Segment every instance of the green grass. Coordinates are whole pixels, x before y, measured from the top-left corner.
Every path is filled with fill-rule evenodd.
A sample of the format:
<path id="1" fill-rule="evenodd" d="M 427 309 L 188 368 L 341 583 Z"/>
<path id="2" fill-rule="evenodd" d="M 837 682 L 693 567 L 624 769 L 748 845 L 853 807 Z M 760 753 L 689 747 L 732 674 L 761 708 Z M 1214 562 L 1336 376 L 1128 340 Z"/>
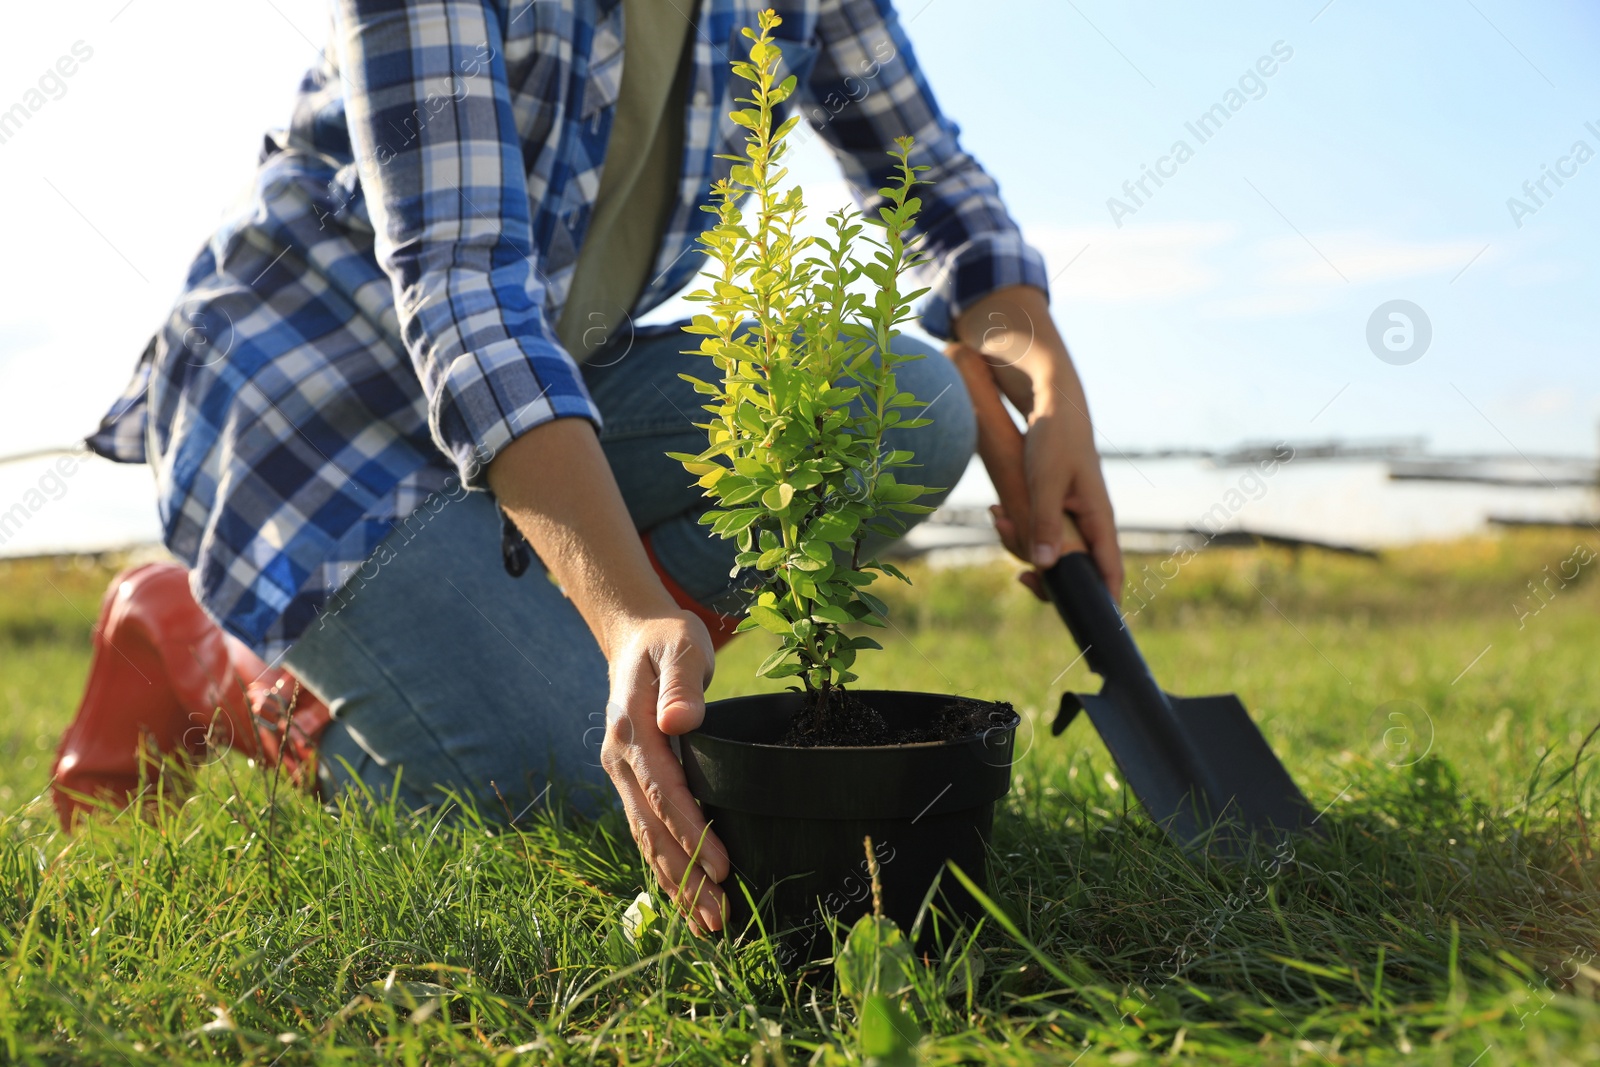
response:
<path id="1" fill-rule="evenodd" d="M 1600 784 L 1580 746 L 1600 720 L 1600 598 L 1588 566 L 1537 615 L 1517 621 L 1532 582 L 1570 556 L 1573 536 L 1528 534 L 1396 551 L 1380 561 L 1214 549 L 1189 564 L 1134 621 L 1156 674 L 1177 693 L 1238 692 L 1318 808 L 1329 831 L 1272 867 L 1198 864 L 1164 844 L 1141 814 L 1085 722 L 1054 738 L 1047 728 L 1062 688 L 1093 688 L 1058 621 L 1009 580 L 1007 567 L 914 572 L 918 587 L 896 592 L 886 652 L 864 660 L 862 685 L 941 690 L 1012 700 L 1026 715 L 1014 785 L 997 818 L 993 894 L 1016 934 L 991 921 L 954 951 L 979 965 L 922 968 L 910 998 L 922 1024 L 924 1062 L 1426 1064 L 1600 1063 L 1600 869 L 1589 835 Z M 674 925 L 630 944 L 620 918 L 646 879 L 620 818 L 589 823 L 555 810 L 514 829 L 399 815 L 380 803 L 322 810 L 231 758 L 203 772 L 198 798 L 149 822 L 125 816 L 65 840 L 43 799 L 51 750 L 79 695 L 104 569 L 61 561 L 0 566 L 0 1061 L 116 1064 L 191 1062 L 781 1064 L 862 1062 L 855 1015 L 830 982 L 779 973 L 767 945 L 698 942 Z M 745 692 L 765 647 L 748 637 L 722 655 L 714 696 Z"/>

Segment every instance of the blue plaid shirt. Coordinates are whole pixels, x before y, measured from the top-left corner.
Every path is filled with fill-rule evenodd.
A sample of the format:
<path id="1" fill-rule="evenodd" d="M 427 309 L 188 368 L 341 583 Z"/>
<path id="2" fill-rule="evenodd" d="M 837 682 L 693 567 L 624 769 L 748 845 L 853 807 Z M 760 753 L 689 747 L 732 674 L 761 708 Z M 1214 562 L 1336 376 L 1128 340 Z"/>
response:
<path id="1" fill-rule="evenodd" d="M 391 530 L 434 494 L 483 488 L 485 464 L 516 437 L 555 417 L 600 418 L 574 361 L 553 335 L 592 212 L 620 82 L 625 28 L 618 0 L 333 0 L 333 43 L 300 85 L 289 127 L 268 134 L 248 208 L 221 228 L 195 259 L 182 294 L 90 445 L 105 457 L 154 466 L 166 546 L 191 567 L 196 598 L 224 627 L 271 660 L 287 649 Z M 1047 288 L 1042 258 L 1024 243 L 988 175 L 959 147 L 957 127 L 940 114 L 889 0 L 698 0 L 678 193 L 650 282 L 632 313 L 640 316 L 691 282 L 702 263 L 694 239 L 714 218 L 699 209 L 731 164 L 714 156 L 741 151 L 743 132 L 727 118 L 736 92 L 728 62 L 749 56 L 741 30 L 775 2 L 784 59 L 802 86 L 794 101 L 836 155 L 860 205 L 873 214 L 895 136 L 914 135 L 917 162 L 929 166 L 921 223 L 931 257 L 921 323 L 934 336 L 949 337 L 953 316 L 988 291 L 1018 282 Z"/>

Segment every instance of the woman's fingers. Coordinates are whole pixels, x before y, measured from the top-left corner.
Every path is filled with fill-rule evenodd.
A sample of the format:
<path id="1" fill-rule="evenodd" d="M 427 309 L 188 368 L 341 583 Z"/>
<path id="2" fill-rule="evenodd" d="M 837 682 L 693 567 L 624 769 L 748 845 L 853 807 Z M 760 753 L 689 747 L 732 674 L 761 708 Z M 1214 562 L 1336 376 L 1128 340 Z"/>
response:
<path id="1" fill-rule="evenodd" d="M 617 789 L 641 852 L 666 891 L 707 930 L 720 929 L 724 895 L 716 883 L 727 877 L 730 867 L 725 848 L 708 826 L 663 728 L 678 734 L 693 729 L 704 717 L 704 688 L 711 671 L 710 639 L 699 621 L 688 615 L 682 618 L 651 620 L 614 660 L 612 692 L 602 762 Z"/>
<path id="2" fill-rule="evenodd" d="M 704 693 L 711 676 L 710 638 L 705 636 L 706 649 L 702 649 L 692 637 L 664 648 L 658 653 L 656 718 L 662 733 L 679 736 L 699 727 L 704 717 Z"/>
<path id="3" fill-rule="evenodd" d="M 658 815 L 650 801 L 647 790 L 636 778 L 631 767 L 625 766 L 620 774 L 613 776 L 636 842 L 644 859 L 665 891 L 686 911 L 691 914 L 702 929 L 710 931 L 721 929 L 725 898 L 723 891 L 683 847 L 680 839 Z"/>
<path id="4" fill-rule="evenodd" d="M 1026 588 L 1041 602 L 1049 602 L 1051 599 L 1038 570 L 1023 570 L 1017 574 L 1017 581 Z"/>
<path id="5" fill-rule="evenodd" d="M 1027 554 L 1016 525 L 1000 505 L 991 505 L 990 512 L 997 534 L 1006 549 L 1021 558 Z M 1031 591 L 1038 600 L 1048 602 L 1050 598 L 1037 570 L 1024 570 L 1017 575 L 1018 581 Z"/>
<path id="6" fill-rule="evenodd" d="M 1052 567 L 1064 550 L 1071 551 L 1076 545 L 1070 544 L 1063 518 L 1063 504 L 1073 473 L 1051 449 L 1050 435 L 1040 419 L 1029 431 L 1028 483 L 1031 526 L 1030 531 L 1030 560 L 1041 569 Z"/>
<path id="7" fill-rule="evenodd" d="M 673 752 L 666 736 L 686 733 L 698 727 L 704 719 L 704 692 L 712 672 L 711 640 L 698 619 L 690 619 L 685 634 L 656 651 L 655 729 L 640 732 L 630 763 L 653 809 L 676 837 L 687 854 L 694 856 L 718 883 L 728 874 L 728 858 L 719 840 L 710 832 L 700 808 L 689 790 L 680 760 Z"/>
<path id="8" fill-rule="evenodd" d="M 1019 552 L 1020 544 L 1018 537 L 1017 525 L 1009 516 L 1002 505 L 991 505 L 989 509 L 996 533 L 1005 548 L 1015 554 Z"/>
<path id="9" fill-rule="evenodd" d="M 628 764 L 653 814 L 666 826 L 685 854 L 698 857 L 698 863 L 719 883 L 729 872 L 729 862 L 725 849 L 709 827 L 687 784 L 681 765 L 663 734 L 656 730 L 653 737 L 642 738 L 629 752 Z"/>

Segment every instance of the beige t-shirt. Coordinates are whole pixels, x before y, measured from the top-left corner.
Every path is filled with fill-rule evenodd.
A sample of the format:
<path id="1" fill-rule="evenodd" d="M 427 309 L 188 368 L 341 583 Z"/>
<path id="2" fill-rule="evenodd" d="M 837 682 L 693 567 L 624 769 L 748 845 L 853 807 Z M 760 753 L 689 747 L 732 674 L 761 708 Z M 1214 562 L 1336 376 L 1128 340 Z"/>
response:
<path id="1" fill-rule="evenodd" d="M 684 104 L 691 47 L 691 23 L 671 0 L 624 0 L 623 24 L 624 42 L 622 78 L 592 218 L 576 263 L 568 298 L 557 326 L 558 337 L 574 359 L 583 362 L 620 335 L 625 337 L 634 304 L 648 283 L 661 238 L 675 202 L 683 141 Z"/>

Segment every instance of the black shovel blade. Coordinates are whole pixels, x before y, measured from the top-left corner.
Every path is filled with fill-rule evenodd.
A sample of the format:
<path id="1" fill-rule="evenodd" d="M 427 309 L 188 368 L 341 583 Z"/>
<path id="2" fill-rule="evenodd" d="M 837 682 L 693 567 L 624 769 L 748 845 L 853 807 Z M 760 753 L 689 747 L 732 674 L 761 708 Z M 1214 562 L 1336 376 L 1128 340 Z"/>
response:
<path id="1" fill-rule="evenodd" d="M 1080 707 L 1086 709 L 1132 790 L 1153 819 L 1179 843 L 1237 855 L 1247 852 L 1251 839 L 1278 839 L 1315 823 L 1304 798 L 1236 696 L 1172 697 L 1158 685 L 1091 559 L 1084 552 L 1070 552 L 1043 573 L 1045 585 L 1090 669 L 1106 680 L 1103 690 L 1094 696 L 1065 693 L 1053 731 L 1059 734 Z"/>
<path id="2" fill-rule="evenodd" d="M 1146 727 L 1149 717 L 1130 705 L 1129 699 L 1110 684 L 1099 694 L 1064 694 L 1054 733 L 1062 731 L 1078 708 L 1086 710 L 1127 783 L 1151 818 L 1182 846 L 1191 849 L 1205 844 L 1228 855 L 1245 852 L 1252 837 L 1269 843 L 1310 828 L 1317 817 L 1237 697 L 1231 694 L 1185 698 L 1167 694 L 1178 734 L 1177 738 L 1154 738 Z"/>

